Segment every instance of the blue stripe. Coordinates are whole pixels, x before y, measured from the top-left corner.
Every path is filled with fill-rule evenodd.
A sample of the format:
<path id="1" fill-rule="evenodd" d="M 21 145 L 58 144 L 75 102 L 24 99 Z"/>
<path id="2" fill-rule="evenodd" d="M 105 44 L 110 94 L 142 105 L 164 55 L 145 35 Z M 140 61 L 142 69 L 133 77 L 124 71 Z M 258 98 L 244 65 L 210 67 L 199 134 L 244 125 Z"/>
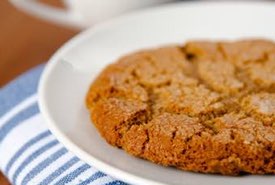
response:
<path id="1" fill-rule="evenodd" d="M 92 168 L 87 164 L 85 164 L 81 166 L 61 179 L 56 183 L 54 184 L 57 185 L 63 185 L 69 183 L 76 178 L 81 174 L 90 168 Z"/>
<path id="2" fill-rule="evenodd" d="M 51 164 L 68 152 L 68 150 L 64 148 L 62 148 L 50 156 L 40 163 L 29 172 L 23 179 L 21 184 L 24 185 L 25 185 L 35 177 L 43 170 L 49 166 Z"/>
<path id="3" fill-rule="evenodd" d="M 40 65 L 40 66 L 35 68 L 20 76 L 2 88 L 0 88 L 0 117 L 1 117 L 7 112 L 25 99 L 33 94 L 37 92 L 37 88 L 40 76 L 42 71 L 44 67 L 44 65 Z"/>
<path id="4" fill-rule="evenodd" d="M 106 176 L 107 175 L 101 172 L 97 172 L 91 176 L 87 179 L 79 184 L 80 185 L 86 185 L 94 181 L 99 178 Z"/>
<path id="5" fill-rule="evenodd" d="M 46 144 L 47 145 L 44 145 L 31 154 L 30 156 L 25 159 L 17 169 L 13 175 L 12 180 L 13 183 L 15 184 L 16 181 L 18 176 L 26 166 L 30 163 L 40 155 L 51 148 L 60 143 L 56 140 L 52 141 L 51 142 Z"/>
<path id="6" fill-rule="evenodd" d="M 0 127 L 0 145 L 3 140 L 11 131 L 12 130 L 19 125 L 25 120 L 38 113 L 39 111 L 37 103 L 35 103 L 21 112 L 19 113 L 14 117 L 6 123 Z"/>
<path id="7" fill-rule="evenodd" d="M 67 170 L 72 166 L 81 160 L 78 159 L 80 158 L 74 157 L 72 158 L 62 166 L 55 171 L 47 177 L 40 183 L 38 184 L 41 185 L 47 185 L 52 182 L 52 181 L 63 173 Z"/>
<path id="8" fill-rule="evenodd" d="M 116 180 L 117 181 L 110 182 L 104 185 L 128 185 L 126 183 Z"/>
<path id="9" fill-rule="evenodd" d="M 23 153 L 30 147 L 36 143 L 44 138 L 45 138 L 50 135 L 51 135 L 50 131 L 46 130 L 48 131 L 45 131 L 39 134 L 35 137 L 30 140 L 20 148 L 10 160 L 7 165 L 4 171 L 5 171 L 5 174 L 9 174 L 10 169 L 12 166 L 20 156 Z"/>

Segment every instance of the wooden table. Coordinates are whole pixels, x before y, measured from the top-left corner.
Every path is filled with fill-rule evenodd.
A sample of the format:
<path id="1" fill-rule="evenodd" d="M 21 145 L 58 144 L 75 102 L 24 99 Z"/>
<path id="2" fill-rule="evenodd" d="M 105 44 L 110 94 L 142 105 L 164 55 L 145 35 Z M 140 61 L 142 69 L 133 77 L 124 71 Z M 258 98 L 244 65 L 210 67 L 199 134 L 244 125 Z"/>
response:
<path id="1" fill-rule="evenodd" d="M 0 0 L 0 87 L 1 87 L 20 74 L 33 67 L 48 60 L 51 55 L 66 41 L 79 31 L 58 26 L 30 16 L 22 12 L 17 10 L 6 0 Z M 62 7 L 63 6 L 61 2 L 57 0 L 43 0 L 43 2 L 48 3 L 54 6 Z M 4 176 L 0 174 L 0 185 L 8 185 L 9 183 Z"/>

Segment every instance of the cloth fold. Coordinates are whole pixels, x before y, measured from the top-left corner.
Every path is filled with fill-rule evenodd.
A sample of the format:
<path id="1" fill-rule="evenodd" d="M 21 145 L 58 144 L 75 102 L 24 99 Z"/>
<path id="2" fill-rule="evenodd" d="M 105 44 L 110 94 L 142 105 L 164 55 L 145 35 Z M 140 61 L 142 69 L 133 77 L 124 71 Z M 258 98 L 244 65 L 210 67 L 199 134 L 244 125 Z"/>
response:
<path id="1" fill-rule="evenodd" d="M 82 161 L 72 153 L 67 150 L 51 133 L 48 129 L 39 111 L 37 100 L 37 88 L 40 76 L 45 65 L 40 65 L 17 78 L 4 87 L 0 89 L 0 169 L 10 181 L 13 185 L 46 185 L 50 184 L 59 185 L 67 184 L 78 185 L 127 185 L 125 183 L 115 179 L 99 171 L 95 168 Z"/>

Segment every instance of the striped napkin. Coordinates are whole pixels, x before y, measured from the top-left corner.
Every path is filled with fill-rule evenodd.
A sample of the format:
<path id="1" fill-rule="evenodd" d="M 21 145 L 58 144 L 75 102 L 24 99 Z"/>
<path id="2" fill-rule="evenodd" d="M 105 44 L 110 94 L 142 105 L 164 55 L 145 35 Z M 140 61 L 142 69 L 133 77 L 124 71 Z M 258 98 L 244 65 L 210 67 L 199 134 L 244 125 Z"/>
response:
<path id="1" fill-rule="evenodd" d="M 62 144 L 58 142 L 48 129 L 39 111 L 37 103 L 37 88 L 39 79 L 44 66 L 41 65 L 21 76 L 0 90 L 0 166 L 1 170 L 8 178 L 13 185 L 47 185 L 51 184 L 58 185 L 68 184 L 73 185 L 124 185 L 124 183 L 113 178 L 99 171 L 93 167 L 88 165 L 66 149 Z"/>

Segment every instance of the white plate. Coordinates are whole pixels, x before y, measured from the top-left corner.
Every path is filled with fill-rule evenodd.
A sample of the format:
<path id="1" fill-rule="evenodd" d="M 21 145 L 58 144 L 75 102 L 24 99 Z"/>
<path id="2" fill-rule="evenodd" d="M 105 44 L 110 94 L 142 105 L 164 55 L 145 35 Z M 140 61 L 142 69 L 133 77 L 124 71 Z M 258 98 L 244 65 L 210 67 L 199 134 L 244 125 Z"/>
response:
<path id="1" fill-rule="evenodd" d="M 275 184 L 275 176 L 250 176 L 232 177 L 216 175 L 208 175 L 186 172 L 170 168 L 163 167 L 128 155 L 123 151 L 110 146 L 101 138 L 94 127 L 90 122 L 89 115 L 84 106 L 84 101 L 89 85 L 102 68 L 122 55 L 128 52 L 143 48 L 163 45 L 161 44 L 182 43 L 193 38 L 218 39 L 234 39 L 248 37 L 263 37 L 275 40 L 275 3 L 230 3 L 226 2 L 220 3 L 210 2 L 212 3 L 183 3 L 160 7 L 130 14 L 92 28 L 77 36 L 62 47 L 52 58 L 46 67 L 39 88 L 39 102 L 41 111 L 44 115 L 50 129 L 65 146 L 83 160 L 106 173 L 124 181 L 135 184 L 151 185 L 169 184 L 180 185 L 211 185 L 215 184 L 224 185 L 239 185 L 244 184 L 257 185 L 261 184 L 268 185 Z"/>

